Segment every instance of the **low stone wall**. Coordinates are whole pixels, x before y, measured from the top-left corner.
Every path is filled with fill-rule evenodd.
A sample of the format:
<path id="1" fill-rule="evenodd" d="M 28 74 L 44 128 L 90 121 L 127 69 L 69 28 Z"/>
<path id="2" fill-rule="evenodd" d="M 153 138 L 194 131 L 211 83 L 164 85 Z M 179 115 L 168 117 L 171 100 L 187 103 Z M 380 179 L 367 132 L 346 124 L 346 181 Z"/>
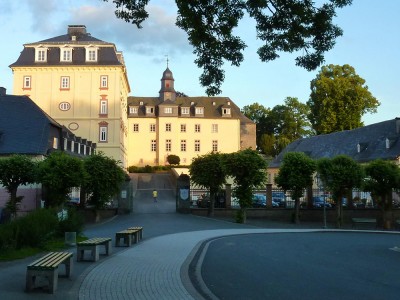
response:
<path id="1" fill-rule="evenodd" d="M 294 210 L 290 209 L 278 208 L 269 209 L 251 208 L 247 210 L 247 218 L 263 218 L 274 221 L 291 222 Z M 374 218 L 381 219 L 382 213 L 380 209 L 343 209 L 343 219 L 344 223 L 351 224 L 351 218 Z M 323 209 L 300 209 L 300 221 L 309 222 L 323 222 Z M 214 211 L 214 217 L 230 218 L 234 219 L 237 209 L 222 209 L 216 208 Z M 336 219 L 336 211 L 333 209 L 326 209 L 326 218 L 328 223 L 334 223 Z M 192 208 L 190 212 L 194 215 L 203 216 L 207 216 L 207 208 Z M 392 220 L 400 220 L 400 209 L 396 209 L 392 211 Z"/>
<path id="2" fill-rule="evenodd" d="M 97 222 L 101 222 L 102 221 L 110 218 L 116 215 L 117 213 L 117 209 L 115 208 L 112 208 L 108 209 L 98 210 L 98 218 Z M 86 209 L 82 212 L 84 213 L 85 222 L 88 223 L 96 223 L 96 211 L 92 209 Z"/>

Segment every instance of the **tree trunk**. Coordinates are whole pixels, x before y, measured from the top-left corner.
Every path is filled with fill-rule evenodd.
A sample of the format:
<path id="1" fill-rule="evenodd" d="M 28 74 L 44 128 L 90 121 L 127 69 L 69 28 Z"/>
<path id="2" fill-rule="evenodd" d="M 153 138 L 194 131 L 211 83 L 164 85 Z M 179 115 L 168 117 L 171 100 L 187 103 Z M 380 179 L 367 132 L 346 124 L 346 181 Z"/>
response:
<path id="1" fill-rule="evenodd" d="M 300 222 L 299 216 L 300 210 L 300 203 L 299 199 L 295 199 L 295 209 L 293 222 L 296 224 L 299 224 Z"/>
<path id="2" fill-rule="evenodd" d="M 214 215 L 215 197 L 215 193 L 210 191 L 210 204 L 208 208 L 208 215 L 209 217 L 213 217 Z"/>

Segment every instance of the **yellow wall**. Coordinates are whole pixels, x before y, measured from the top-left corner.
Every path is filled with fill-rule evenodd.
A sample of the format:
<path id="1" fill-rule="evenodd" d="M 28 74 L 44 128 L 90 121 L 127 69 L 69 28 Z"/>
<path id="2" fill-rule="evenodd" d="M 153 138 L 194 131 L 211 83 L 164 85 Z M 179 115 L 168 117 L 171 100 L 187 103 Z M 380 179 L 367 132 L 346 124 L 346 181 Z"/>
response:
<path id="1" fill-rule="evenodd" d="M 101 151 L 117 160 L 121 161 L 123 166 L 127 168 L 127 149 L 126 145 L 127 133 L 127 96 L 129 92 L 129 86 L 122 66 L 65 66 L 45 67 L 37 66 L 33 67 L 13 67 L 14 78 L 13 93 L 17 95 L 27 95 L 55 120 L 70 129 L 75 135 L 89 140 L 97 144 L 97 151 Z M 108 142 L 99 142 L 99 124 L 102 120 L 108 123 Z M 108 113 L 107 117 L 99 116 L 100 108 L 100 102 L 102 98 L 108 100 Z M 61 76 L 68 76 L 70 80 L 70 90 L 60 90 L 60 84 Z M 108 76 L 108 89 L 100 90 L 100 78 L 103 74 Z M 31 90 L 23 90 L 23 76 L 31 76 Z M 72 106 L 67 112 L 59 109 L 60 102 L 69 102 Z"/>
<path id="2" fill-rule="evenodd" d="M 179 156 L 181 165 L 189 165 L 194 157 L 212 152 L 212 140 L 218 140 L 218 151 L 222 153 L 231 153 L 240 150 L 240 121 L 236 119 L 215 119 L 193 118 L 162 117 L 160 118 L 129 118 L 129 135 L 129 165 L 141 166 L 150 165 L 165 165 L 167 156 L 171 154 Z M 151 140 L 157 140 L 157 151 L 151 152 Z M 171 139 L 171 152 L 166 152 L 166 140 Z M 195 152 L 195 140 L 200 140 L 200 152 Z M 186 151 L 181 151 L 181 140 L 186 140 Z M 212 133 L 212 124 L 218 124 L 218 133 Z M 150 132 L 150 123 L 156 124 L 156 132 Z M 171 123 L 171 133 L 165 130 L 167 123 Z M 139 132 L 133 132 L 134 124 L 139 124 Z M 201 132 L 195 132 L 195 124 L 200 124 Z M 181 124 L 186 124 L 186 132 L 181 132 Z"/>

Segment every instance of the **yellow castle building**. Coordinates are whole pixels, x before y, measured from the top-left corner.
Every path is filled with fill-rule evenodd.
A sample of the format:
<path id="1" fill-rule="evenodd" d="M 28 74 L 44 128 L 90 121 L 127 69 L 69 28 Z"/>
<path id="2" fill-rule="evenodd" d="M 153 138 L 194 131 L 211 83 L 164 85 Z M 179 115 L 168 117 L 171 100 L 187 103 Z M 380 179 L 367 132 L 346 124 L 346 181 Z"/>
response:
<path id="1" fill-rule="evenodd" d="M 34 43 L 24 44 L 24 48 L 16 62 L 10 65 L 14 75 L 13 86 L 13 95 L 28 95 L 43 110 L 51 117 L 71 130 L 76 136 L 80 136 L 97 143 L 97 150 L 121 162 L 123 167 L 167 164 L 166 157 L 171 154 L 179 156 L 182 164 L 189 164 L 194 157 L 211 152 L 231 153 L 243 149 L 256 147 L 256 131 L 255 124 L 241 113 L 239 108 L 228 97 L 189 97 L 175 92 L 173 75 L 168 66 L 161 77 L 161 87 L 158 97 L 129 97 L 130 87 L 127 77 L 127 71 L 122 54 L 113 43 L 105 42 L 91 36 L 84 25 L 69 25 L 67 34 Z"/>

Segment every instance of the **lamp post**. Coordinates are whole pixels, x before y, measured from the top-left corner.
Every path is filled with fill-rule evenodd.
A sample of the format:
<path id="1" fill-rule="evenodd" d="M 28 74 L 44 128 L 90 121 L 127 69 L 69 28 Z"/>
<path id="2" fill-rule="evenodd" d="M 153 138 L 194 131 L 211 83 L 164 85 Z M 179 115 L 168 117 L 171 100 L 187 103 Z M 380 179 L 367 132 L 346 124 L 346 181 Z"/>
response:
<path id="1" fill-rule="evenodd" d="M 316 182 L 319 189 L 320 191 L 322 188 L 323 194 L 323 220 L 324 224 L 323 228 L 325 229 L 327 228 L 326 213 L 326 196 L 324 190 L 324 184 L 321 178 L 319 173 L 317 173 L 316 178 Z"/>

